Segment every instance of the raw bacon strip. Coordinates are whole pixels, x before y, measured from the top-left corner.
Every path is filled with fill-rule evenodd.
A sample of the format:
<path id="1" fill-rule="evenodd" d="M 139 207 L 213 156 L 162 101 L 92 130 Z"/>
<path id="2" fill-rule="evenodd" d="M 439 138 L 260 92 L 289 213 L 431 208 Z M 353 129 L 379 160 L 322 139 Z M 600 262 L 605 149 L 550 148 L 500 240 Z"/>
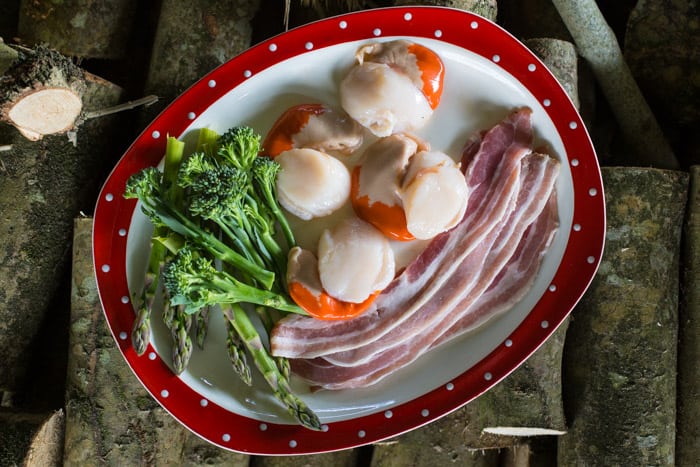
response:
<path id="1" fill-rule="evenodd" d="M 548 204 L 537 222 L 530 226 L 516 252 L 505 267 L 494 280 L 486 291 L 462 317 L 430 347 L 433 348 L 475 329 L 490 320 L 508 310 L 525 297 L 534 282 L 541 263 L 553 240 L 558 229 L 558 221 L 556 197 L 556 192 L 551 196 Z"/>
<path id="2" fill-rule="evenodd" d="M 522 161 L 520 188 L 515 206 L 508 217 L 502 220 L 465 259 L 434 295 L 411 315 L 402 326 L 395 329 L 381 339 L 364 346 L 352 350 L 325 355 L 324 359 L 334 364 L 344 366 L 353 366 L 371 361 L 379 353 L 388 347 L 397 344 L 418 334 L 428 333 L 432 334 L 438 329 L 447 330 L 449 323 L 454 322 L 462 311 L 471 305 L 484 292 L 515 252 L 525 230 L 541 213 L 549 198 L 559 171 L 559 162 L 545 155 L 537 154 L 530 154 Z"/>
<path id="3" fill-rule="evenodd" d="M 515 210 L 508 220 L 504 221 L 495 238 L 487 248 L 488 255 L 475 286 L 462 295 L 458 303 L 445 303 L 441 289 L 437 307 L 430 310 L 434 315 L 428 315 L 432 321 L 428 327 L 421 325 L 421 331 L 406 334 L 405 338 L 390 345 L 384 341 L 360 349 L 351 356 L 358 358 L 353 365 L 349 354 L 340 355 L 347 360 L 342 362 L 345 366 L 337 365 L 337 356 L 328 356 L 311 360 L 292 360 L 293 371 L 313 385 L 329 389 L 336 389 L 361 387 L 373 384 L 394 371 L 412 362 L 430 348 L 441 336 L 464 316 L 499 275 L 511 258 L 531 260 L 539 255 L 525 254 L 548 246 L 551 235 L 551 211 L 543 209 L 550 199 L 559 166 L 557 162 L 546 156 L 532 155 L 524 162 L 523 185 Z M 543 226 L 550 227 L 549 232 L 543 232 Z M 482 322 L 487 318 L 482 315 Z M 546 242 L 539 241 L 544 237 Z"/>
<path id="4" fill-rule="evenodd" d="M 471 202 L 461 223 L 451 230 L 435 238 L 415 261 L 408 266 L 387 288 L 377 299 L 373 308 L 354 319 L 329 323 L 292 315 L 280 321 L 272 332 L 271 345 L 273 354 L 295 358 L 310 358 L 360 347 L 380 338 L 402 324 L 412 313 L 429 300 L 470 253 L 481 244 L 486 235 L 504 218 L 510 213 L 513 195 L 517 193 L 521 159 L 529 153 L 532 141 L 531 114 L 530 109 L 518 109 L 484 135 L 478 151 L 473 156 L 466 173 Z"/>

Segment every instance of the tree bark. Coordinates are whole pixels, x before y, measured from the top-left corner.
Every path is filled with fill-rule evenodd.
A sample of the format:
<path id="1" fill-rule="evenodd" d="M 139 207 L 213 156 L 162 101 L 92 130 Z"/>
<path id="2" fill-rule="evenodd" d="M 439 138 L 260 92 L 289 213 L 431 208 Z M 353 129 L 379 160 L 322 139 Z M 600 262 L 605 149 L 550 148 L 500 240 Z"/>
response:
<path id="1" fill-rule="evenodd" d="M 104 463 L 112 465 L 176 465 L 201 466 L 205 465 L 248 466 L 248 457 L 220 449 L 202 440 L 181 425 L 154 401 L 133 375 L 114 342 L 103 316 L 95 282 L 91 250 L 92 219 L 80 218 L 75 220 L 73 251 L 72 307 L 70 328 L 68 374 L 66 388 L 66 432 L 64 460 L 66 465 L 96 465 Z"/>
<path id="2" fill-rule="evenodd" d="M 18 58 L 19 54 L 16 50 L 5 43 L 2 37 L 0 37 L 0 76 L 4 75 L 5 71 L 11 67 Z"/>
<path id="3" fill-rule="evenodd" d="M 509 32 L 522 40 L 538 37 L 552 38 L 571 42 L 573 40 L 558 12 L 550 0 L 499 0 L 499 23 Z"/>
<path id="4" fill-rule="evenodd" d="M 676 371 L 677 359 L 679 260 L 681 228 L 687 193 L 687 173 L 637 168 L 603 168 L 608 220 L 605 250 L 598 273 L 584 297 L 573 313 L 564 353 L 564 383 L 569 432 L 559 440 L 558 453 L 560 465 L 627 465 L 631 462 L 640 465 L 673 465 L 676 415 Z"/>
<path id="5" fill-rule="evenodd" d="M 679 165 L 678 161 L 649 106 L 644 98 L 625 61 L 616 36 L 607 23 L 594 0 L 552 0 L 572 36 L 582 57 L 589 63 L 619 125 L 625 142 L 631 148 L 630 153 L 635 155 L 635 159 L 629 161 L 630 165 L 648 165 L 664 169 L 677 169 Z"/>
<path id="6" fill-rule="evenodd" d="M 681 266 L 681 296 L 678 356 L 678 387 L 676 465 L 691 465 L 700 458 L 700 389 L 698 383 L 700 379 L 700 166 L 693 166 L 690 171 L 691 177 L 687 211 L 685 221 Z"/>
<path id="7" fill-rule="evenodd" d="M 66 56 L 44 46 L 40 46 L 33 50 L 22 51 L 14 62 L 8 67 L 0 78 L 0 120 L 16 127 L 22 135 L 33 141 L 40 140 L 44 135 L 62 134 L 75 129 L 76 123 L 81 113 L 83 105 L 82 100 L 85 89 L 85 73 Z"/>
<path id="8" fill-rule="evenodd" d="M 30 414 L 4 410 L 0 410 L 0 465 L 7 466 L 20 465 L 28 467 L 38 466 L 46 467 L 61 466 L 64 424 L 64 416 L 62 411 L 58 411 L 51 414 Z"/>
<path id="9" fill-rule="evenodd" d="M 339 467 L 354 467 L 359 465 L 358 461 L 359 451 L 355 449 L 327 453 L 301 456 L 257 456 L 251 457 L 250 463 L 250 467 L 324 467 L 328 466 Z"/>
<path id="10" fill-rule="evenodd" d="M 48 0 L 20 0 L 18 34 L 23 41 L 31 45 L 46 44 L 66 55 L 88 58 L 121 59 L 126 55 L 134 18 L 137 13 L 138 0 L 104 0 L 100 1 L 82 0 L 63 0 L 59 2 Z"/>
<path id="11" fill-rule="evenodd" d="M 499 467 L 499 453 L 497 449 L 482 450 L 478 449 L 471 449 L 463 444 L 461 433 L 465 426 L 458 422 L 450 423 L 450 415 L 428 426 L 408 433 L 396 439 L 375 444 L 370 467 L 425 467 L 449 465 L 458 465 L 464 467 Z"/>
<path id="12" fill-rule="evenodd" d="M 42 322 L 49 313 L 55 315 L 60 312 L 53 298 L 68 268 L 72 229 L 72 219 L 82 210 L 91 210 L 101 178 L 111 169 L 124 148 L 114 144 L 119 130 L 114 116 L 86 121 L 75 134 L 77 140 L 71 143 L 65 135 L 48 136 L 37 142 L 29 141 L 8 125 L 0 125 L 0 140 L 7 150 L 3 151 L 0 167 L 0 295 L 0 374 L 0 390 L 15 392 L 24 384 L 27 363 L 33 343 Z M 119 88 L 97 81 L 85 86 L 83 98 L 86 108 L 110 102 L 114 104 L 119 101 L 121 92 Z"/>
<path id="13" fill-rule="evenodd" d="M 163 0 L 156 30 L 148 75 L 146 81 L 146 94 L 154 94 L 163 97 L 163 105 L 168 103 L 196 81 L 212 70 L 250 47 L 252 34 L 251 21 L 260 4 L 260 0 L 229 0 L 224 2 L 213 0 Z"/>
<path id="14" fill-rule="evenodd" d="M 629 17 L 625 39 L 625 56 L 632 72 L 650 103 L 665 123 L 675 126 L 696 125 L 700 120 L 700 81 L 694 78 L 700 71 L 700 34 L 698 30 L 699 17 L 696 1 L 680 0 L 644 0 L 638 2 Z"/>
<path id="15" fill-rule="evenodd" d="M 465 10 L 476 14 L 495 22 L 497 17 L 498 9 L 497 0 L 394 0 L 394 6 L 417 5 L 422 5 L 441 6 L 455 8 Z"/>
<path id="16" fill-rule="evenodd" d="M 536 55 L 542 60 L 565 90 L 575 107 L 579 109 L 580 106 L 578 88 L 578 56 L 574 45 L 570 42 L 563 40 L 548 38 L 533 38 L 524 41 L 524 44 Z"/>

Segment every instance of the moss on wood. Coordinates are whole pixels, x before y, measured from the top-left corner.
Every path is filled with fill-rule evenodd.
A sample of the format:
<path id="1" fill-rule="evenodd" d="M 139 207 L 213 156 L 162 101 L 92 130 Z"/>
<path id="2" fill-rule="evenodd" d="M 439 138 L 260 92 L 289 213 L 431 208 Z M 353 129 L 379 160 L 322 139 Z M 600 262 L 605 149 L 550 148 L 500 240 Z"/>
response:
<path id="1" fill-rule="evenodd" d="M 678 301 L 680 240 L 682 219 L 685 211 L 688 173 L 638 168 L 604 168 L 603 173 L 608 221 L 605 250 L 598 273 L 584 297 L 573 313 L 564 353 L 564 384 L 569 432 L 561 438 L 558 448 L 560 465 L 628 465 L 630 461 L 640 465 L 674 465 L 676 407 L 676 346 L 678 330 Z"/>

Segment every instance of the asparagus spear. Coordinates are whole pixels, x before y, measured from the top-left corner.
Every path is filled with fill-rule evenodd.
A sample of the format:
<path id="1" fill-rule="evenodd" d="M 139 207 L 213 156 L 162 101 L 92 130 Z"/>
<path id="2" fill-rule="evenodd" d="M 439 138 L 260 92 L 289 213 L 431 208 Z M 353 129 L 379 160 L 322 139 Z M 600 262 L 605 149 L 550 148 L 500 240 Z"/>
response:
<path id="1" fill-rule="evenodd" d="M 225 317 L 232 325 L 241 338 L 245 346 L 252 356 L 255 364 L 271 388 L 276 398 L 287 407 L 288 412 L 304 427 L 315 430 L 321 430 L 321 422 L 314 412 L 299 398 L 293 392 L 288 378 L 281 373 L 275 361 L 264 346 L 260 335 L 254 327 L 247 314 L 239 304 L 230 304 L 224 306 L 222 310 Z"/>
<path id="2" fill-rule="evenodd" d="M 204 349 L 204 343 L 208 330 L 208 326 L 210 307 L 206 306 L 201 308 L 195 315 L 195 322 L 196 326 L 195 330 L 196 340 L 197 345 L 200 349 Z"/>
<path id="3" fill-rule="evenodd" d="M 176 374 L 181 374 L 185 369 L 191 356 L 193 348 L 192 341 L 189 333 L 192 321 L 192 316 L 185 312 L 184 306 L 176 306 L 171 328 L 173 344 L 171 351 L 173 368 Z"/>
<path id="4" fill-rule="evenodd" d="M 241 338 L 237 332 L 231 321 L 231 320 L 226 319 L 227 333 L 227 338 L 226 342 L 228 354 L 234 370 L 241 378 L 244 383 L 250 386 L 252 383 L 252 374 L 245 353 L 245 347 Z"/>
<path id="5" fill-rule="evenodd" d="M 144 281 L 144 286 L 138 294 L 136 316 L 132 329 L 131 337 L 133 346 L 138 355 L 143 355 L 149 343 L 151 330 L 150 319 L 154 300 L 159 287 L 160 272 L 167 258 L 167 251 L 162 242 L 156 240 L 160 237 L 167 236 L 167 228 L 161 227 L 155 229 L 151 243 L 148 265 Z M 177 175 L 184 153 L 184 144 L 174 138 L 168 138 L 166 145 L 163 180 L 165 197 L 176 200 L 180 198 L 179 189 L 175 183 Z"/>

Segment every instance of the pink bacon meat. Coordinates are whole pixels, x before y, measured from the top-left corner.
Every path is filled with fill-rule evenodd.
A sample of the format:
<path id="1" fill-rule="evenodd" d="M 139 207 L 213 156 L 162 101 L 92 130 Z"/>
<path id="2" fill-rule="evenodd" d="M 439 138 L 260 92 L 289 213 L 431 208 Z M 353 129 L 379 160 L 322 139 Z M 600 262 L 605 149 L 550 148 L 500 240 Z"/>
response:
<path id="1" fill-rule="evenodd" d="M 349 320 L 329 323 L 291 315 L 278 323 L 271 335 L 272 354 L 294 358 L 313 358 L 359 348 L 384 337 L 399 327 L 440 291 L 444 284 L 470 253 L 481 246 L 488 235 L 512 211 L 515 197 L 519 189 L 521 161 L 531 151 L 532 133 L 529 109 L 518 109 L 484 135 L 477 151 L 469 156 L 470 160 L 466 173 L 471 203 L 462 222 L 452 230 L 435 238 L 418 258 L 381 293 L 372 308 L 359 317 Z"/>
<path id="2" fill-rule="evenodd" d="M 395 330 L 378 341 L 352 350 L 323 356 L 328 361 L 337 365 L 353 366 L 375 360 L 375 356 L 391 345 L 413 339 L 416 334 L 428 335 L 436 335 L 445 330 L 460 317 L 461 311 L 466 309 L 483 294 L 515 252 L 525 230 L 542 212 L 552 191 L 559 169 L 559 163 L 548 156 L 537 154 L 530 154 L 523 160 L 518 193 L 515 203 L 508 216 L 499 222 L 441 286 L 437 293 L 411 316 L 406 325 Z"/>
<path id="3" fill-rule="evenodd" d="M 500 273 L 509 269 L 530 269 L 533 263 L 538 264 L 543 250 L 548 246 L 556 227 L 556 214 L 550 206 L 557 206 L 550 201 L 555 179 L 559 169 L 558 162 L 547 156 L 532 153 L 523 161 L 522 184 L 515 207 L 508 219 L 504 219 L 499 227 L 495 228 L 486 245 L 474 250 L 473 255 L 482 256 L 479 250 L 484 249 L 487 253 L 482 266 L 477 272 L 478 279 L 454 300 L 445 300 L 443 294 L 452 292 L 450 286 L 439 290 L 439 299 L 431 300 L 436 306 L 430 306 L 427 314 L 422 310 L 414 314 L 416 321 L 430 320 L 430 325 L 415 333 L 404 333 L 404 339 L 392 339 L 392 344 L 386 344 L 386 338 L 351 352 L 308 360 L 300 359 L 292 360 L 293 371 L 314 386 L 330 389 L 337 389 L 361 387 L 373 384 L 400 368 L 414 361 L 432 347 L 447 332 L 453 333 L 463 328 L 471 328 L 477 322 L 481 324 L 494 315 L 476 304 L 493 282 L 498 281 L 502 287 L 517 295 L 530 288 L 529 277 L 519 274 L 511 278 Z M 465 260 L 451 279 L 458 281 L 473 268 L 473 261 Z"/>
<path id="4" fill-rule="evenodd" d="M 441 335 L 433 344 L 431 348 L 440 345 L 479 327 L 487 321 L 500 315 L 511 308 L 518 302 L 523 299 L 532 286 L 545 254 L 548 250 L 558 230 L 558 216 L 556 198 L 556 192 L 553 192 L 544 210 L 537 220 L 529 227 L 515 253 L 508 263 L 499 273 L 484 294 L 480 296 L 468 311 L 446 332 Z"/>

